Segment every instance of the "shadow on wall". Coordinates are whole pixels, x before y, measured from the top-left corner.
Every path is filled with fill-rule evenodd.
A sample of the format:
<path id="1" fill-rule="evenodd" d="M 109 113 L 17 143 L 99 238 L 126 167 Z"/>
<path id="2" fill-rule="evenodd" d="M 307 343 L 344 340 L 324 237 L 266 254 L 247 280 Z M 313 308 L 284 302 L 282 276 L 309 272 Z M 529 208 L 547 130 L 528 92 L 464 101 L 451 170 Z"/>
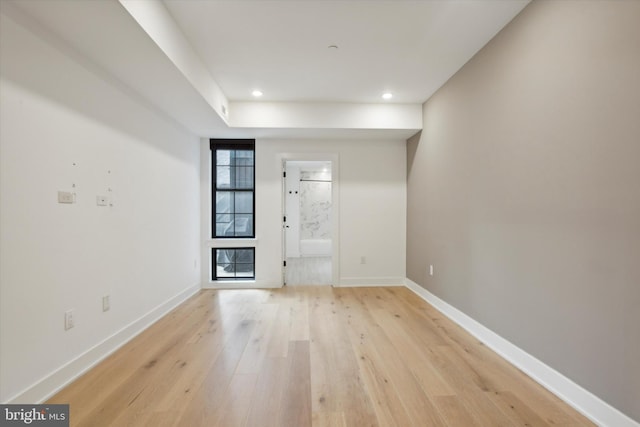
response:
<path id="1" fill-rule="evenodd" d="M 421 139 L 422 135 L 422 131 L 420 131 L 414 135 L 407 140 L 407 175 L 408 177 L 411 173 L 415 158 L 419 143 Z"/>
<path id="2" fill-rule="evenodd" d="M 18 43 L 11 37 L 2 37 L 0 42 L 1 48 L 0 74 L 3 80 L 10 81 L 25 90 L 72 110 L 78 114 L 99 122 L 107 127 L 132 136 L 137 142 L 146 143 L 165 152 L 173 157 L 190 162 L 184 156 L 184 150 L 169 141 L 182 138 L 186 129 L 171 117 L 156 107 L 128 86 L 113 76 L 97 64 L 75 50 L 59 37 L 41 26 L 14 6 L 3 2 L 2 19 L 9 25 L 14 23 L 22 27 L 20 31 L 28 30 L 29 34 L 22 40 L 29 40 L 35 36 L 49 48 L 53 49 L 69 61 L 59 60 L 57 55 L 29 55 L 29 61 L 25 61 L 22 52 L 39 49 L 38 45 L 27 42 Z M 158 126 L 158 118 L 162 119 L 161 125 L 165 128 L 154 130 L 170 135 L 175 133 L 175 138 L 163 138 L 149 142 L 149 134 L 148 121 L 139 119 L 145 115 Z M 78 72 L 78 64 L 87 72 Z M 131 114 L 131 109 L 137 110 L 138 114 Z"/>

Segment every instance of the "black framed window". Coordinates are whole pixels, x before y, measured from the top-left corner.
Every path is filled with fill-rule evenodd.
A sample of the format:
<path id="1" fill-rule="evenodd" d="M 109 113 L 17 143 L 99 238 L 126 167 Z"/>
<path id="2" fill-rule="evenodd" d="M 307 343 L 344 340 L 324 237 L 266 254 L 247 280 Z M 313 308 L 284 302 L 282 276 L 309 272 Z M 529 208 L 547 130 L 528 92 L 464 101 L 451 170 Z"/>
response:
<path id="1" fill-rule="evenodd" d="M 210 139 L 212 155 L 212 238 L 251 238 L 255 236 L 255 140 L 242 140 Z"/>
<path id="2" fill-rule="evenodd" d="M 230 280 L 239 279 L 255 279 L 255 248 L 212 248 L 212 255 L 213 265 L 212 280 L 226 279 Z"/>

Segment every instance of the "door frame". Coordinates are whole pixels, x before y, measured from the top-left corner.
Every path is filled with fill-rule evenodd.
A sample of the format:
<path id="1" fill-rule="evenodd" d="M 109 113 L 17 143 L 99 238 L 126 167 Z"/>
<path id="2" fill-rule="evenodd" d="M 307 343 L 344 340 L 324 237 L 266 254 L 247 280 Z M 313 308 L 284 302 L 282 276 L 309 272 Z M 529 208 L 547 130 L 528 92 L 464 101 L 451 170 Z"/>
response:
<path id="1" fill-rule="evenodd" d="M 281 200 L 281 218 L 285 217 L 285 201 L 286 181 L 283 175 L 287 161 L 323 161 L 331 163 L 332 188 L 331 195 L 332 199 L 331 210 L 331 228 L 332 250 L 332 286 L 336 287 L 339 286 L 340 258 L 340 239 L 339 232 L 340 228 L 339 207 L 340 182 L 339 171 L 339 155 L 336 153 L 280 153 L 277 161 L 280 172 L 281 186 L 280 196 Z M 285 284 L 286 268 L 284 264 L 286 260 L 286 248 L 285 244 L 286 240 L 284 221 L 281 221 L 281 245 L 282 273 L 281 286 Z"/>

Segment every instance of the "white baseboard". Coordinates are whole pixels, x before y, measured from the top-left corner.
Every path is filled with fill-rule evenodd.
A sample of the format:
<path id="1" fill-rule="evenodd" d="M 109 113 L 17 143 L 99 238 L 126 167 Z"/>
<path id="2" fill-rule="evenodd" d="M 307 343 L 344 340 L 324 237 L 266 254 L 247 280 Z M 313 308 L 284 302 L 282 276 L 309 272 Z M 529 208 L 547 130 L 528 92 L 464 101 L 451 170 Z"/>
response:
<path id="1" fill-rule="evenodd" d="M 537 382 L 581 413 L 599 426 L 608 427 L 640 427 L 640 424 L 550 367 L 492 331 L 462 312 L 439 298 L 409 279 L 406 279 L 406 287 L 411 290 L 450 319 L 455 322 L 506 360 L 521 370 Z"/>
<path id="2" fill-rule="evenodd" d="M 401 277 L 341 277 L 338 285 L 335 285 L 335 287 L 385 287 L 404 286 L 405 279 Z"/>
<path id="3" fill-rule="evenodd" d="M 196 293 L 201 289 L 200 284 L 196 284 L 179 293 L 107 338 L 13 397 L 5 403 L 14 404 L 22 403 L 27 404 L 41 403 L 49 398 L 103 360 L 153 324 L 177 306 Z"/>

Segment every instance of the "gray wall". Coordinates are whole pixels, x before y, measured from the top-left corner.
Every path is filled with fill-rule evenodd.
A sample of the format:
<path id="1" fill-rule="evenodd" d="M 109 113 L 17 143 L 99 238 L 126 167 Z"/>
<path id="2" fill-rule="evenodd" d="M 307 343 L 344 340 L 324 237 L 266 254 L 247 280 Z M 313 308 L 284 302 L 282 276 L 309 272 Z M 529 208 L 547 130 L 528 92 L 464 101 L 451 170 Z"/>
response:
<path id="1" fill-rule="evenodd" d="M 640 417 L 640 211 L 640 1 L 534 1 L 424 105 L 424 131 L 408 143 L 408 196 L 407 271 L 408 277 L 638 421 Z M 434 264 L 435 276 L 427 276 L 428 264 Z"/>

